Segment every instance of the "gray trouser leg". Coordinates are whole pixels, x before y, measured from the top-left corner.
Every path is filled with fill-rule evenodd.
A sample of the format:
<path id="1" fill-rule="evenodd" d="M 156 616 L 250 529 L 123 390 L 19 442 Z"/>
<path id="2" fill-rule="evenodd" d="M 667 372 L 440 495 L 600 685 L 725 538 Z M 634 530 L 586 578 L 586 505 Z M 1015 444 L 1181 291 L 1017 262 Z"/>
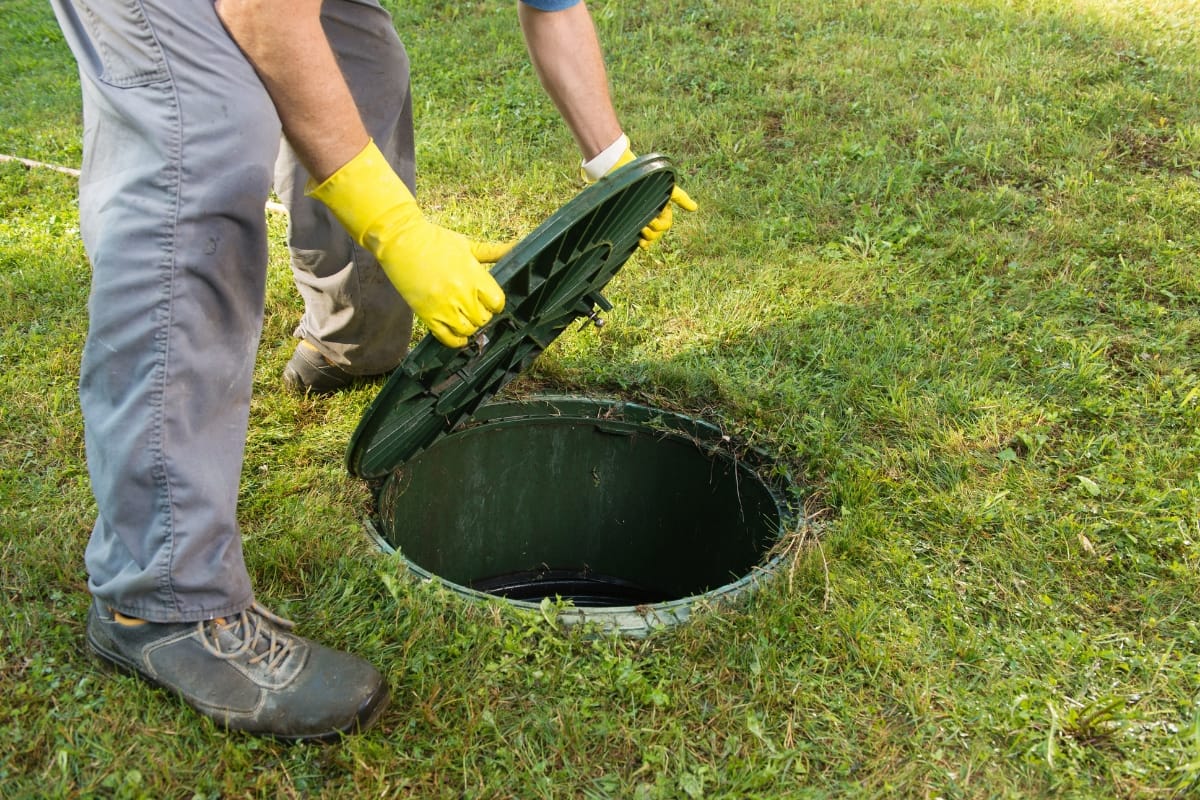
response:
<path id="1" fill-rule="evenodd" d="M 393 370 L 406 355 L 413 316 L 371 254 L 353 242 L 323 204 L 303 195 L 308 175 L 285 142 L 276 167 L 276 191 L 289 211 L 289 241 L 293 273 L 306 309 L 294 335 L 307 339 L 330 361 L 354 375 L 375 375 Z M 372 0 L 326 1 L 322 9 L 323 26 L 370 134 L 403 181 L 415 192 L 413 121 L 407 56 L 388 14 Z"/>
<path id="2" fill-rule="evenodd" d="M 256 349 L 261 329 L 267 244 L 263 209 L 280 140 L 278 116 L 256 75 L 221 26 L 209 0 L 53 0 L 56 14 L 79 64 L 84 100 L 84 161 L 80 187 L 80 228 L 93 268 L 89 329 L 82 359 L 80 393 L 89 468 L 99 513 L 85 556 L 91 592 L 121 612 L 159 622 L 189 621 L 236 613 L 253 602 L 235 514 Z"/>

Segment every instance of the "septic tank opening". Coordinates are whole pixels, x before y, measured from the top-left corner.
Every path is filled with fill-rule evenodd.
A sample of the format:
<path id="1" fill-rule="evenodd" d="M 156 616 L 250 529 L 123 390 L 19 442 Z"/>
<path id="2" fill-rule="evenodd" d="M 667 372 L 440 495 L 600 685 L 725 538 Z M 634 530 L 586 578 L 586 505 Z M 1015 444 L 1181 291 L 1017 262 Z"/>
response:
<path id="1" fill-rule="evenodd" d="M 436 579 L 469 597 L 500 597 L 519 605 L 535 605 L 545 598 L 567 600 L 574 608 L 561 616 L 566 623 L 587 620 L 628 633 L 640 633 L 685 619 L 692 604 L 702 599 L 724 599 L 743 593 L 775 566 L 767 556 L 791 522 L 782 486 L 772 485 L 771 468 L 755 453 L 736 453 L 717 427 L 683 415 L 624 402 L 559 397 L 485 405 L 476 412 L 472 423 L 438 441 L 397 468 L 380 489 L 377 524 L 388 549 L 396 550 L 419 575 Z"/>
<path id="2" fill-rule="evenodd" d="M 596 622 L 609 629 L 635 635 L 685 619 L 694 603 L 741 595 L 780 563 L 770 552 L 787 528 L 787 508 L 771 478 L 776 468 L 734 448 L 715 426 L 689 417 L 633 404 L 571 397 L 486 405 L 563 332 L 576 323 L 602 325 L 602 314 L 614 306 L 601 292 L 639 246 L 640 232 L 666 208 L 675 186 L 675 170 L 664 156 L 640 157 L 587 187 L 513 247 L 491 270 L 506 294 L 505 308 L 463 348 L 448 348 L 429 335 L 416 346 L 366 410 L 347 448 L 347 469 L 376 485 L 376 531 L 384 548 L 398 551 L 414 572 L 472 598 L 503 597 L 512 604 L 536 607 L 539 598 L 562 598 L 574 604 L 559 620 Z"/>

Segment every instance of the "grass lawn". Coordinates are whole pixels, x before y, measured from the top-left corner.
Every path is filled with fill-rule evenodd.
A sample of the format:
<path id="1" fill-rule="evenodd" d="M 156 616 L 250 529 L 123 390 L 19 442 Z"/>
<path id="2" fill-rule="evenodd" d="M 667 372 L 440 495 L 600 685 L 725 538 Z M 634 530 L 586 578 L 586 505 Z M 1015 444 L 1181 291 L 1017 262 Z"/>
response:
<path id="1" fill-rule="evenodd" d="M 669 153 L 702 211 L 682 218 L 663 246 L 633 259 L 609 288 L 609 326 L 565 335 L 519 384 L 634 398 L 705 416 L 785 460 L 818 530 L 787 570 L 744 604 L 643 641 L 589 637 L 498 607 L 468 606 L 443 590 L 410 582 L 362 533 L 371 495 L 343 469 L 344 447 L 374 389 L 309 400 L 285 394 L 279 380 L 301 305 L 285 265 L 282 222 L 273 221 L 272 264 L 240 506 L 247 558 L 261 599 L 315 638 L 365 655 L 386 672 L 395 700 L 376 730 L 336 746 L 292 747 L 224 733 L 163 693 L 99 670 L 82 649 L 87 584 L 81 557 L 93 519 L 76 390 L 90 272 L 79 241 L 73 177 L 0 163 L 0 671 L 0 797 L 633 797 L 1185 798 L 1200 790 L 1200 6 L 1193 0 L 814 0 L 593 2 L 619 107 L 637 150 Z M 421 195 L 432 217 L 474 235 L 504 238 L 528 231 L 577 192 L 577 153 L 529 68 L 511 2 L 463 3 L 391 3 L 413 60 Z M 0 4 L 0 153 L 78 167 L 81 124 L 75 68 L 46 3 L 4 0 Z"/>

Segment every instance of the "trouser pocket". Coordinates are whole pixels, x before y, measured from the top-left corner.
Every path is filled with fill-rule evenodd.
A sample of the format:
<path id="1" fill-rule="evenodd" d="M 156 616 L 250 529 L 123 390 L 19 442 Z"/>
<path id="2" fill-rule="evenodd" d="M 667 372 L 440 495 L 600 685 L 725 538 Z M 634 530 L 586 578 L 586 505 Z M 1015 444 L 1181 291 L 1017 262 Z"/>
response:
<path id="1" fill-rule="evenodd" d="M 114 86 L 125 87 L 141 86 L 168 78 L 168 70 L 161 46 L 147 18 L 143 4 L 140 0 L 69 0 L 67 11 L 75 17 L 75 30 L 85 41 L 77 54 L 81 61 L 90 61 L 97 79 Z"/>

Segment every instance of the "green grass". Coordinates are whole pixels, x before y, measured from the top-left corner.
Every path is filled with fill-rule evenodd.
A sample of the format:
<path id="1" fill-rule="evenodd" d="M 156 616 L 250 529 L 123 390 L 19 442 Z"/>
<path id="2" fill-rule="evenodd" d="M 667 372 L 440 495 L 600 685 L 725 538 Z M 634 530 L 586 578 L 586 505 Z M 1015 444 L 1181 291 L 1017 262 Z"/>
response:
<path id="1" fill-rule="evenodd" d="M 605 330 L 569 334 L 540 359 L 529 381 L 578 392 L 616 393 L 700 413 L 776 453 L 793 468 L 822 536 L 749 602 L 644 642 L 592 638 L 406 582 L 361 532 L 370 492 L 342 469 L 343 448 L 373 393 L 367 388 L 325 400 L 293 399 L 278 384 L 299 309 L 275 224 L 267 312 L 242 487 L 247 559 L 261 597 L 315 638 L 362 653 L 386 672 L 396 700 L 376 731 L 335 747 L 290 747 L 225 734 L 160 693 L 99 671 L 82 651 L 86 591 L 81 555 L 93 517 L 75 391 L 89 284 L 69 176 L 0 163 L 0 573 L 8 613 L 0 618 L 0 795 L 149 797 L 358 796 L 413 797 L 1184 797 L 1200 789 L 1200 69 L 1200 5 L 1182 0 L 1005 0 L 747 3 L 656 0 L 594 5 L 621 114 L 637 149 L 671 154 L 702 212 L 682 218 L 663 246 L 630 262 L 605 293 L 617 303 Z M 578 191 L 573 144 L 535 84 L 509 4 L 413 2 L 394 10 L 414 63 L 421 196 L 432 216 L 475 235 L 506 237 L 525 233 Z M 32 0 L 6 0 L 0 31 L 0 152 L 78 167 L 79 114 L 75 70 L 47 7 Z"/>

